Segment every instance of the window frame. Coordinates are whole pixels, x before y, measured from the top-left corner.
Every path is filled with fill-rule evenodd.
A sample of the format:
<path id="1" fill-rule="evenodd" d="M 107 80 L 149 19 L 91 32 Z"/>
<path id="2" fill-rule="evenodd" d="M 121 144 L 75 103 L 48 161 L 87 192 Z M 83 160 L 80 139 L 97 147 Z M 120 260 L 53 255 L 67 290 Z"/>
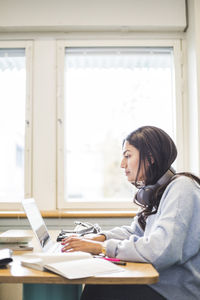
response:
<path id="1" fill-rule="evenodd" d="M 25 48 L 26 68 L 26 96 L 25 119 L 25 139 L 24 160 L 24 197 L 27 198 L 31 197 L 32 193 L 32 63 L 33 49 L 33 45 L 32 41 L 0 41 L 0 48 L 14 49 L 19 48 Z M 0 210 L 17 210 L 21 209 L 21 203 L 13 200 L 12 202 L 0 201 Z"/>
<path id="2" fill-rule="evenodd" d="M 125 202 L 93 203 L 89 202 L 84 204 L 80 202 L 75 203 L 65 202 L 64 199 L 64 96 L 64 76 L 65 54 L 65 47 L 93 47 L 97 46 L 102 47 L 125 47 L 129 46 L 136 47 L 172 47 L 174 56 L 174 92 L 175 90 L 174 96 L 176 100 L 175 105 L 175 131 L 176 143 L 179 154 L 177 161 L 177 170 L 183 170 L 187 165 L 187 146 L 186 139 L 183 134 L 184 123 L 182 119 L 186 117 L 184 111 L 182 86 L 183 78 L 182 49 L 182 42 L 180 39 L 152 40 L 142 40 L 138 39 L 138 40 L 67 40 L 57 40 L 57 100 L 56 98 L 57 105 L 57 180 L 57 208 L 62 209 L 91 210 L 122 210 L 120 209 L 127 210 L 133 209 L 133 204 L 131 200 L 130 203 Z"/>

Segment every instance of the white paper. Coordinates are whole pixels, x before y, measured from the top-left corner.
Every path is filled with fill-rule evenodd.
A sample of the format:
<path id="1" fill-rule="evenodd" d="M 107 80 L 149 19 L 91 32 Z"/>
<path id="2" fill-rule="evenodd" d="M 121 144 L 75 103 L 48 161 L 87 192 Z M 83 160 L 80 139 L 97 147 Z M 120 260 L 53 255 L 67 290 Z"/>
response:
<path id="1" fill-rule="evenodd" d="M 110 262 L 103 259 L 94 258 L 90 258 L 88 259 L 78 260 L 62 262 L 52 263 L 43 266 L 46 268 L 69 279 L 83 278 L 86 277 L 95 276 L 99 274 L 103 274 L 124 271 L 124 269 Z"/>
<path id="2" fill-rule="evenodd" d="M 44 265 L 47 265 L 52 263 L 63 262 L 78 260 L 84 260 L 89 258 L 93 258 L 91 254 L 85 252 L 77 251 L 78 252 L 64 253 L 47 253 L 35 252 L 26 254 L 20 257 L 21 263 L 24 267 L 25 266 L 38 270 L 42 270 L 44 269 Z"/>

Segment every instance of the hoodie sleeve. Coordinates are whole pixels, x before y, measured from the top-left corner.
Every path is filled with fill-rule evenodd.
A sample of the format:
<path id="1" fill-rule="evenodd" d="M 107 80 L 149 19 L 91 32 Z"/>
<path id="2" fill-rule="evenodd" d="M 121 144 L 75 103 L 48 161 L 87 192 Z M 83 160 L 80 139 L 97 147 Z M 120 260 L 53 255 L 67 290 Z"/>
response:
<path id="1" fill-rule="evenodd" d="M 131 225 L 132 226 L 126 226 L 116 227 L 108 231 L 103 231 L 99 233 L 105 235 L 106 239 L 107 240 L 112 239 L 121 240 L 128 239 L 134 234 L 136 234 L 138 236 L 142 236 L 144 233 L 138 222 L 138 216 L 135 216 Z"/>
<path id="2" fill-rule="evenodd" d="M 119 241 L 116 237 L 109 239 L 106 244 L 107 256 L 116 257 L 124 260 L 142 262 L 150 262 L 159 270 L 181 262 L 199 251 L 199 242 L 194 245 L 187 245 L 187 238 L 190 231 L 194 231 L 193 214 L 200 214 L 200 190 L 191 179 L 184 177 L 183 179 L 180 177 L 169 184 L 162 196 L 158 212 L 154 215 L 148 217 L 144 235 L 138 235 L 136 231 L 131 234 L 124 239 Z M 186 248 L 190 249 L 185 252 Z"/>

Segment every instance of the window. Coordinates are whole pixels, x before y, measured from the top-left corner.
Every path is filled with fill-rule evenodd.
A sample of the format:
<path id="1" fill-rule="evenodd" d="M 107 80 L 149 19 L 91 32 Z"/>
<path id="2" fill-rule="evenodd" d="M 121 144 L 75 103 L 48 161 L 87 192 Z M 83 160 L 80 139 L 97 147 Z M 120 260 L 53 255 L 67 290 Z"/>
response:
<path id="1" fill-rule="evenodd" d="M 25 195 L 29 194 L 28 186 L 30 170 L 27 172 L 28 168 L 30 168 L 29 161 L 29 155 L 25 156 L 25 152 L 30 150 L 30 145 L 27 139 L 27 128 L 25 128 L 25 119 L 28 126 L 30 121 L 28 118 L 28 113 L 26 109 L 27 97 L 26 95 L 27 91 L 28 83 L 27 79 L 26 46 L 24 47 L 0 47 L 0 134 L 1 138 L 0 157 L 0 199 L 1 207 L 9 208 L 9 204 L 19 202 Z M 25 158 L 26 156 L 27 165 L 25 169 Z"/>
<path id="2" fill-rule="evenodd" d="M 169 46 L 155 47 L 130 47 L 81 47 L 65 46 L 65 60 L 63 96 L 64 102 L 58 101 L 58 178 L 58 195 L 59 205 L 63 207 L 100 207 L 105 208 L 130 207 L 130 200 L 134 192 L 133 188 L 127 181 L 120 167 L 122 139 L 130 132 L 140 126 L 147 125 L 154 125 L 162 128 L 166 131 L 176 140 L 176 100 L 174 86 L 175 82 L 174 69 L 174 48 Z"/>

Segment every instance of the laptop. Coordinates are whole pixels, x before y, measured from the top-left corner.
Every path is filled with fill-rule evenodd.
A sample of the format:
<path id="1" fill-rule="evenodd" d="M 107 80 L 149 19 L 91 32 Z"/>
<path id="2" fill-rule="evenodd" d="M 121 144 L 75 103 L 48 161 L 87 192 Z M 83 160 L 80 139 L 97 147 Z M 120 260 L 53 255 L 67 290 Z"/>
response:
<path id="1" fill-rule="evenodd" d="M 61 243 L 57 242 L 53 242 L 51 239 L 46 226 L 40 212 L 34 199 L 35 198 L 29 198 L 27 199 L 23 199 L 22 201 L 22 205 L 23 207 L 31 227 L 38 241 L 42 251 L 44 252 L 53 253 L 57 253 L 61 252 L 62 247 Z"/>

